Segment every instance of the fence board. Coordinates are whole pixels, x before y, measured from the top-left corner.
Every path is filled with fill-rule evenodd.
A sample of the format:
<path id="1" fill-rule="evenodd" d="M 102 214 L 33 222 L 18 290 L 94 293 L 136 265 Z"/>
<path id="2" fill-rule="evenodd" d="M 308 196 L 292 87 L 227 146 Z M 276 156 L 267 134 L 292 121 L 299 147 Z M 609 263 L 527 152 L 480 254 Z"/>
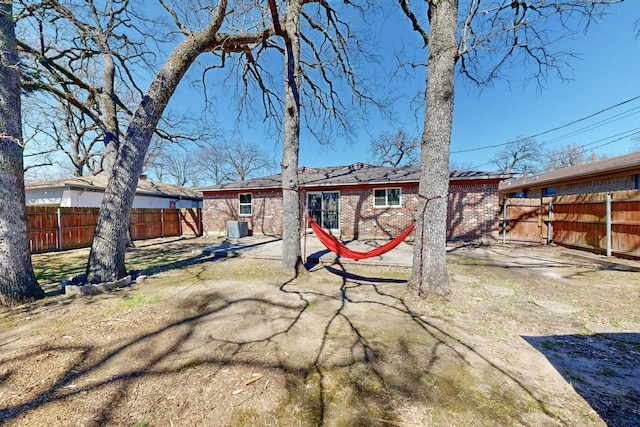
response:
<path id="1" fill-rule="evenodd" d="M 90 246 L 96 226 L 100 208 L 61 208 L 46 206 L 27 206 L 27 223 L 31 252 L 36 253 Z M 130 226 L 131 236 L 133 240 L 180 236 L 182 231 L 182 215 L 178 209 L 132 209 L 130 220 Z M 201 235 L 200 231 L 196 235 Z"/>
<path id="2" fill-rule="evenodd" d="M 93 208 L 60 208 L 61 240 L 61 249 L 67 249 L 85 247 L 90 246 L 97 222 L 97 209 Z"/>
<path id="3" fill-rule="evenodd" d="M 57 210 L 55 207 L 42 207 L 36 208 L 28 206 L 26 210 L 27 214 L 27 227 L 29 235 L 30 246 L 33 252 L 43 252 L 57 249 L 58 245 Z"/>
<path id="4" fill-rule="evenodd" d="M 187 234 L 194 235 L 198 236 L 202 234 L 202 227 L 201 220 L 200 209 L 195 209 L 181 209 L 181 226 L 182 234 Z"/>
<path id="5" fill-rule="evenodd" d="M 505 240 L 510 241 L 544 242 L 546 238 L 546 223 L 551 222 L 552 226 L 551 239 L 554 243 L 588 249 L 597 252 L 607 252 L 606 221 L 606 206 L 607 194 L 611 196 L 611 250 L 618 255 L 640 257 L 640 191 L 632 190 L 609 193 L 599 193 L 576 195 L 560 196 L 542 199 L 506 199 L 506 222 Z M 548 200 L 552 203 L 551 219 L 548 215 Z"/>
<path id="6" fill-rule="evenodd" d="M 505 234 L 507 241 L 535 242 L 540 242 L 541 231 L 540 228 L 540 219 L 541 199 L 508 199 L 506 206 L 506 223 L 502 222 L 501 230 L 506 227 Z"/>

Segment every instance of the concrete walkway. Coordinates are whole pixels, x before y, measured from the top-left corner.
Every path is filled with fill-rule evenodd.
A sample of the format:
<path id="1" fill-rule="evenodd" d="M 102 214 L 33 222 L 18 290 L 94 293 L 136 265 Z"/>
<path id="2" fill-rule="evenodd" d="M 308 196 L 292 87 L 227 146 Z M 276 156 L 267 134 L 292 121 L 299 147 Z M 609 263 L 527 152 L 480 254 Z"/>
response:
<path id="1" fill-rule="evenodd" d="M 640 261 L 606 257 L 592 253 L 549 245 L 513 244 L 479 245 L 471 243 L 467 244 L 447 245 L 447 252 L 460 254 L 486 260 L 496 266 L 501 267 L 528 268 L 549 268 L 574 265 L 583 267 L 588 266 L 624 271 L 640 271 Z M 333 264 L 338 257 L 341 263 L 353 263 L 377 265 L 412 267 L 413 245 L 403 242 L 392 250 L 380 256 L 357 261 L 339 257 L 321 244 L 314 234 L 308 234 L 301 239 L 303 255 L 308 263 Z M 206 247 L 201 251 L 206 255 L 211 254 L 218 257 L 237 256 L 261 259 L 282 259 L 282 239 L 275 237 L 249 236 L 241 238 L 228 238 L 217 244 Z M 363 252 L 385 244 L 389 240 L 356 240 L 346 242 L 350 249 Z"/>
<path id="2" fill-rule="evenodd" d="M 203 253 L 222 257 L 231 256 L 240 256 L 252 258 L 271 259 L 282 259 L 282 239 L 273 237 L 250 236 L 237 239 L 228 238 L 219 244 L 203 248 Z M 356 261 L 344 258 L 340 258 L 334 253 L 330 251 L 312 234 L 308 234 L 301 239 L 303 257 L 310 263 L 332 264 L 338 257 L 342 263 L 355 263 Z M 405 266 L 410 267 L 412 263 L 413 246 L 403 242 L 394 249 L 380 256 L 362 260 L 356 262 L 363 264 L 399 266 Z M 356 240 L 354 241 L 344 241 L 350 249 L 363 252 L 371 250 L 388 242 L 381 240 Z"/>

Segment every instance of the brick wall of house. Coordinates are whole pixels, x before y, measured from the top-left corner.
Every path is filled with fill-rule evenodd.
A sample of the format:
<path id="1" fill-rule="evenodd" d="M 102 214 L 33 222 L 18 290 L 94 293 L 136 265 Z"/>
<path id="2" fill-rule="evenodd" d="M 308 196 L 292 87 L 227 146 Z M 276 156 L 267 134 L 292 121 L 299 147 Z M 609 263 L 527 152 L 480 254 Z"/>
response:
<path id="1" fill-rule="evenodd" d="M 342 238 L 390 239 L 395 237 L 408 227 L 415 222 L 417 206 L 417 185 L 411 186 L 401 186 L 401 205 L 397 207 L 387 207 L 383 208 L 374 206 L 374 187 L 366 187 L 354 189 L 342 189 L 340 195 L 341 211 L 340 215 L 341 231 Z"/>
<path id="2" fill-rule="evenodd" d="M 499 228 L 500 201 L 497 182 L 481 183 L 458 183 L 452 182 L 449 187 L 448 210 L 447 240 L 473 240 L 484 239 L 494 240 L 498 238 Z"/>
<path id="3" fill-rule="evenodd" d="M 204 234 L 208 236 L 226 236 L 227 221 L 247 221 L 250 233 L 257 234 L 279 236 L 282 231 L 282 202 L 281 191 L 252 191 L 252 216 L 239 215 L 239 193 L 212 194 L 208 193 L 204 196 L 203 207 L 203 222 Z"/>
<path id="4" fill-rule="evenodd" d="M 389 239 L 395 237 L 415 221 L 417 213 L 418 199 L 418 185 L 402 185 L 401 190 L 401 207 L 374 208 L 373 187 L 344 188 L 340 189 L 340 237 L 344 239 Z M 474 240 L 497 237 L 500 211 L 498 189 L 498 183 L 451 183 L 448 201 L 448 231 L 447 238 L 451 240 Z M 252 191 L 253 214 L 249 217 L 239 215 L 238 193 L 214 194 L 206 193 L 204 197 L 203 218 L 204 233 L 209 236 L 226 236 L 226 221 L 231 220 L 247 221 L 251 234 L 280 236 L 282 229 L 282 199 L 280 191 Z M 301 209 L 304 209 L 304 196 L 301 194 Z"/>
<path id="5" fill-rule="evenodd" d="M 557 195 L 571 195 L 597 193 L 603 192 L 632 190 L 636 189 L 636 174 L 631 174 L 624 176 L 619 176 L 606 178 L 587 180 L 586 181 L 560 185 L 556 185 Z M 554 186 L 553 183 L 542 187 L 533 187 L 526 190 L 526 198 L 537 198 L 542 197 L 542 189 Z"/>
<path id="6" fill-rule="evenodd" d="M 635 190 L 635 175 L 628 175 L 626 176 L 622 176 L 596 180 L 591 180 L 586 182 L 570 184 L 558 186 L 558 195 L 570 195 L 614 191 Z"/>

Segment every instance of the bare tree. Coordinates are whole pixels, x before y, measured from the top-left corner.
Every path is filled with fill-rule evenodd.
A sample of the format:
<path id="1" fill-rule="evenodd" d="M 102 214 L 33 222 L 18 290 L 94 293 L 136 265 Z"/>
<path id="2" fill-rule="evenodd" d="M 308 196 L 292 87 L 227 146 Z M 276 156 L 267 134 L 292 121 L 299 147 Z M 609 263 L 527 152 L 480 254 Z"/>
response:
<path id="1" fill-rule="evenodd" d="M 199 149 L 195 159 L 204 177 L 214 183 L 217 184 L 239 180 L 245 180 L 260 174 L 267 174 L 272 172 L 275 168 L 275 162 L 257 143 L 248 143 L 237 140 L 235 141 L 226 141 L 205 146 Z"/>
<path id="2" fill-rule="evenodd" d="M 171 97 L 185 73 L 200 54 L 213 51 L 226 52 L 249 52 L 248 44 L 268 39 L 272 31 L 272 27 L 262 27 L 251 33 L 220 33 L 224 20 L 235 12 L 227 9 L 228 0 L 220 0 L 215 9 L 207 8 L 194 12 L 200 12 L 203 17 L 205 13 L 211 18 L 202 30 L 190 30 L 180 18 L 179 14 L 163 0 L 162 4 L 171 15 L 184 38 L 173 50 L 156 75 L 145 93 L 130 122 L 120 148 L 106 189 L 97 224 L 87 268 L 87 277 L 90 282 L 100 282 L 122 277 L 126 274 L 125 261 L 125 241 L 119 237 L 125 235 L 128 227 L 129 217 L 139 177 L 142 170 L 149 145 L 158 123 Z"/>
<path id="3" fill-rule="evenodd" d="M 272 38 L 272 45 L 283 53 L 285 77 L 284 100 L 279 100 L 276 89 L 270 89 L 263 84 L 269 80 L 259 75 L 260 90 L 269 113 L 269 107 L 282 105 L 283 151 L 281 170 L 283 194 L 283 271 L 297 275 L 302 272 L 300 237 L 302 224 L 298 174 L 298 161 L 300 130 L 303 122 L 312 136 L 321 142 L 330 142 L 332 133 L 337 132 L 348 138 L 353 129 L 351 115 L 363 105 L 373 105 L 379 108 L 384 107 L 365 92 L 358 76 L 358 68 L 352 58 L 355 54 L 360 58 L 370 60 L 364 47 L 366 38 L 356 38 L 354 19 L 347 21 L 346 15 L 353 19 L 354 13 L 359 14 L 362 22 L 366 20 L 367 12 L 374 9 L 372 1 L 335 3 L 320 1 L 304 1 L 300 0 L 281 2 L 279 8 L 274 0 L 269 0 L 269 9 L 280 44 Z M 345 88 L 350 96 L 345 96 L 338 88 Z M 353 101 L 348 105 L 354 108 L 347 108 L 348 98 Z"/>
<path id="4" fill-rule="evenodd" d="M 12 9 L 12 3 L 3 1 L 0 5 L 0 305 L 12 305 L 44 297 L 44 293 L 37 281 L 32 267 L 27 229 L 24 184 L 23 155 L 24 149 L 21 126 L 20 75 Z"/>
<path id="5" fill-rule="evenodd" d="M 521 138 L 508 142 L 501 151 L 497 153 L 492 162 L 500 172 L 509 173 L 517 173 L 522 176 L 536 173 L 539 169 L 539 165 L 541 161 L 543 153 L 541 143 L 532 138 Z"/>
<path id="6" fill-rule="evenodd" d="M 573 55 L 572 52 L 554 50 L 553 42 L 568 37 L 579 28 L 585 27 L 602 12 L 602 7 L 620 0 L 595 0 L 587 2 L 578 0 L 511 0 L 492 1 L 471 0 L 458 29 L 458 0 L 426 0 L 426 9 L 416 14 L 408 0 L 400 0 L 400 5 L 428 48 L 424 128 L 421 140 L 421 167 L 419 215 L 417 222 L 412 274 L 409 284 L 420 293 L 425 291 L 446 296 L 450 291 L 446 260 L 446 230 L 449 151 L 454 100 L 454 77 L 457 63 L 462 74 L 476 84 L 486 84 L 497 78 L 504 77 L 509 68 L 516 66 L 541 86 L 552 73 L 562 79 L 562 69 Z M 423 29 L 424 17 L 428 20 L 429 32 Z"/>
<path id="7" fill-rule="evenodd" d="M 140 92 L 129 68 L 133 63 L 144 66 L 145 58 L 152 58 L 150 52 L 145 51 L 144 34 L 140 33 L 140 25 L 131 25 L 133 20 L 138 24 L 143 20 L 133 14 L 133 8 L 129 7 L 129 0 L 109 0 L 102 2 L 87 0 L 81 4 L 56 0 L 45 0 L 39 7 L 25 6 L 23 13 L 39 24 L 40 52 L 22 43 L 24 51 L 34 57 L 39 65 L 45 67 L 50 74 L 65 77 L 61 86 L 57 80 L 39 87 L 73 104 L 85 114 L 91 112 L 90 116 L 103 132 L 105 170 L 109 172 L 119 145 L 120 136 L 118 110 L 122 108 L 126 109 L 117 94 L 116 76 L 120 76 L 120 81 L 128 89 Z M 51 32 L 50 26 L 56 29 L 54 44 L 45 42 Z M 100 79 L 93 79 L 93 75 L 101 75 Z M 78 89 L 85 90 L 84 94 L 78 93 Z M 88 68 L 92 73 L 85 73 Z"/>
<path id="8" fill-rule="evenodd" d="M 282 187 L 283 193 L 283 240 L 282 269 L 295 277 L 302 272 L 304 267 L 300 242 L 300 226 L 301 220 L 298 170 L 300 125 L 300 89 L 302 77 L 300 62 L 300 18 L 302 11 L 302 0 L 288 0 L 284 15 L 284 31 L 278 31 L 279 24 L 276 25 L 276 34 L 282 35 L 285 43 L 284 68 L 285 79 L 284 92 L 284 125 L 283 154 L 281 164 Z"/>
<path id="9" fill-rule="evenodd" d="M 198 186 L 202 181 L 203 170 L 201 166 L 201 156 L 195 156 L 188 151 L 177 145 L 174 149 L 170 150 L 164 149 L 161 153 L 156 156 L 151 164 L 147 166 L 154 171 L 155 175 L 161 182 L 165 182 L 180 186 Z"/>
<path id="10" fill-rule="evenodd" d="M 140 71 L 152 71 L 156 55 L 148 45 L 168 40 L 160 21 L 153 19 L 148 9 L 138 14 L 130 0 L 117 0 L 76 2 L 65 0 L 45 0 L 37 4 L 25 0 L 20 2 L 19 24 L 22 28 L 22 39 L 18 42 L 23 58 L 21 65 L 24 71 L 24 89 L 31 96 L 53 104 L 45 94 L 62 104 L 67 115 L 65 121 L 74 122 L 83 121 L 87 126 L 98 127 L 100 147 L 87 141 L 95 149 L 101 148 L 100 158 L 91 154 L 92 162 L 96 162 L 90 173 L 97 173 L 103 170 L 108 173 L 115 158 L 121 135 L 120 128 L 133 113 L 132 106 L 136 105 L 143 93 L 139 87 Z M 57 141 L 59 150 L 71 159 L 76 171 L 78 153 L 62 139 Z M 176 136 L 159 128 L 156 135 L 171 140 Z M 61 132 L 51 129 L 47 133 L 51 136 Z"/>
<path id="11" fill-rule="evenodd" d="M 589 160 L 585 148 L 576 144 L 570 144 L 563 146 L 555 147 L 546 155 L 547 159 L 545 170 L 550 171 L 568 167 L 570 167 L 585 163 Z"/>
<path id="12" fill-rule="evenodd" d="M 72 105 L 66 101 L 47 98 L 40 96 L 37 101 L 29 98 L 32 104 L 29 116 L 29 124 L 27 128 L 32 136 L 27 146 L 31 147 L 35 144 L 36 150 L 51 146 L 53 148 L 41 150 L 41 155 L 50 156 L 53 152 L 62 153 L 67 160 L 59 163 L 64 169 L 71 170 L 72 176 L 82 176 L 86 174 L 97 175 L 103 171 L 102 164 L 103 152 L 101 145 L 103 138 L 100 128 L 85 115 L 80 112 Z"/>
<path id="13" fill-rule="evenodd" d="M 445 0 L 443 1 L 428 1 L 428 14 L 430 29 L 428 38 L 424 33 L 425 43 L 429 46 L 427 64 L 428 69 L 425 98 L 426 107 L 423 132 L 421 138 L 421 172 L 419 186 L 419 211 L 416 230 L 416 242 L 414 246 L 412 274 L 409 285 L 420 293 L 427 291 L 439 295 L 449 295 L 449 280 L 446 262 L 446 228 L 447 206 L 446 197 L 449 185 L 449 149 L 453 116 L 454 90 L 454 72 L 458 55 L 456 43 L 456 30 L 458 6 L 458 0 Z M 402 1 L 401 5 L 408 11 L 408 2 Z"/>
<path id="14" fill-rule="evenodd" d="M 412 138 L 407 135 L 405 131 L 400 129 L 396 134 L 383 133 L 371 141 L 369 149 L 372 163 L 380 166 L 403 167 L 416 167 L 420 164 L 418 155 L 420 143 L 418 138 Z"/>

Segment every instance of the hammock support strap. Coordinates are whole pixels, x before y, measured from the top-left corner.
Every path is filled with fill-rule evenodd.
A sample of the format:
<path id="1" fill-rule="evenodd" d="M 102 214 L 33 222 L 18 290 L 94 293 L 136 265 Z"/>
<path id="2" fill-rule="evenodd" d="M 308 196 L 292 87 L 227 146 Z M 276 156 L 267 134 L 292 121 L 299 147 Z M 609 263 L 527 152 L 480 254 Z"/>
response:
<path id="1" fill-rule="evenodd" d="M 356 260 L 365 259 L 379 256 L 393 249 L 397 246 L 413 231 L 416 223 L 412 224 L 398 236 L 392 240 L 381 246 L 365 252 L 357 251 L 352 250 L 345 246 L 342 242 L 319 226 L 311 217 L 307 216 L 307 219 L 316 236 L 325 247 L 340 256 L 346 258 Z"/>

